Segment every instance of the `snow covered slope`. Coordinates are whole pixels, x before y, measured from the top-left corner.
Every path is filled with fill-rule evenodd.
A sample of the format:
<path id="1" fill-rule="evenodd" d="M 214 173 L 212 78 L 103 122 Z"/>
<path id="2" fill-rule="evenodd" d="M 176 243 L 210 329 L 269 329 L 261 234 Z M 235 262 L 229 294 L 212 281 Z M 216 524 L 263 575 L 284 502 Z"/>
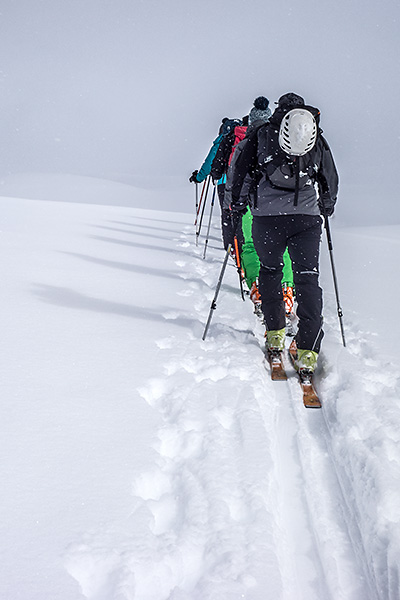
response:
<path id="1" fill-rule="evenodd" d="M 216 215 L 206 260 L 202 245 L 196 248 L 192 214 L 159 212 L 128 207 L 1 198 L 2 351 L 1 372 L 1 551 L 0 598 L 16 600 L 262 600 L 395 600 L 400 598 L 400 422 L 398 352 L 392 302 L 400 293 L 398 280 L 391 279 L 399 259 L 399 227 L 348 229 L 332 229 L 348 346 L 341 345 L 328 258 L 324 245 L 321 276 L 325 292 L 325 337 L 317 381 L 323 403 L 322 411 L 306 411 L 294 376 L 287 382 L 271 382 L 262 354 L 263 330 L 248 301 L 241 301 L 235 268 L 229 264 L 207 340 L 201 338 L 223 258 Z"/>

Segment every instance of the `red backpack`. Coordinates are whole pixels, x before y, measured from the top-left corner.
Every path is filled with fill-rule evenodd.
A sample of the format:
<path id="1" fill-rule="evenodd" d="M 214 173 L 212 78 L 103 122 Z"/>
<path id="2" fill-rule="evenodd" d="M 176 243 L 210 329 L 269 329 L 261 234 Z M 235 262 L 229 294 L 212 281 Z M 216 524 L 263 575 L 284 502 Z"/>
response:
<path id="1" fill-rule="evenodd" d="M 234 130 L 235 137 L 230 156 L 229 155 L 228 165 L 230 165 L 233 157 L 233 155 L 237 145 L 245 138 L 245 135 L 247 130 L 247 126 L 239 125 L 241 126 L 236 126 Z"/>

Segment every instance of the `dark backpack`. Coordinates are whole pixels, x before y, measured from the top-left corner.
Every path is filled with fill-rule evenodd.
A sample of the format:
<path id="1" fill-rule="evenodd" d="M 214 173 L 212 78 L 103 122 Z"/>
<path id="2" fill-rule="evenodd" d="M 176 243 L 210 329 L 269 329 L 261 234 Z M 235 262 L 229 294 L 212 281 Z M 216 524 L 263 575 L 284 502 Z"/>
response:
<path id="1" fill-rule="evenodd" d="M 224 137 L 230 133 L 234 130 L 236 126 L 240 126 L 242 124 L 241 120 L 237 119 L 227 119 L 223 124 L 222 128 L 221 133 Z"/>
<path id="2" fill-rule="evenodd" d="M 310 184 L 315 178 L 316 173 L 314 168 L 315 160 L 315 145 L 307 152 L 300 156 L 293 156 L 283 151 L 279 143 L 279 132 L 282 120 L 289 111 L 296 107 L 291 106 L 286 109 L 277 109 L 274 114 L 274 118 L 271 123 L 267 124 L 267 149 L 268 159 L 263 170 L 267 177 L 272 187 L 284 190 L 292 190 L 296 191 L 296 197 L 299 190 Z M 298 107 L 311 113 L 314 118 L 317 128 L 316 142 L 321 134 L 319 127 L 319 118 L 320 114 L 319 110 L 313 107 L 304 105 Z"/>

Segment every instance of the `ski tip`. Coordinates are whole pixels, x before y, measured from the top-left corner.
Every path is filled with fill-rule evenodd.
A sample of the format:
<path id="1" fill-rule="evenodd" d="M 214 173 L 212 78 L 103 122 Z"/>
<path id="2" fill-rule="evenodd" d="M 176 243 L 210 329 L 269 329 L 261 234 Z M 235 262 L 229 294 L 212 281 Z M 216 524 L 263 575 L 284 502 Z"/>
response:
<path id="1" fill-rule="evenodd" d="M 321 403 L 318 401 L 319 402 L 308 403 L 310 402 L 305 402 L 304 405 L 306 408 L 315 409 L 321 409 L 322 407 Z"/>
<path id="2" fill-rule="evenodd" d="M 284 366 L 282 358 L 282 353 L 271 354 L 268 350 L 264 350 L 266 359 L 270 366 L 271 378 L 274 381 L 286 381 L 288 378 Z"/>
<path id="3" fill-rule="evenodd" d="M 303 391 L 303 402 L 305 407 L 308 408 L 321 408 L 322 406 L 320 401 L 317 395 L 308 393 Z"/>
<path id="4" fill-rule="evenodd" d="M 303 395 L 303 403 L 306 408 L 321 408 L 321 403 L 317 393 L 311 380 L 311 379 L 305 381 L 301 379 L 301 375 L 299 375 L 300 383 L 302 389 Z"/>
<path id="5" fill-rule="evenodd" d="M 286 373 L 283 371 L 272 371 L 271 374 L 271 379 L 274 381 L 287 381 L 288 378 Z"/>

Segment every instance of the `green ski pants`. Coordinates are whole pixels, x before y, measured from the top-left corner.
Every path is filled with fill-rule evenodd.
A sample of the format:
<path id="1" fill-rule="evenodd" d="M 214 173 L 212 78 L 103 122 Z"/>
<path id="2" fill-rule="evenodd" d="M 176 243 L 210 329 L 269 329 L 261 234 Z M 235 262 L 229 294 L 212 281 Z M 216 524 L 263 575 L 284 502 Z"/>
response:
<path id="1" fill-rule="evenodd" d="M 250 290 L 253 282 L 257 280 L 260 268 L 260 261 L 254 247 L 252 233 L 252 227 L 253 217 L 249 208 L 242 218 L 242 229 L 244 241 L 242 246 L 240 258 L 247 285 Z M 287 247 L 283 256 L 284 265 L 283 270 L 282 284 L 285 284 L 289 287 L 293 287 L 293 274 L 291 261 Z"/>

